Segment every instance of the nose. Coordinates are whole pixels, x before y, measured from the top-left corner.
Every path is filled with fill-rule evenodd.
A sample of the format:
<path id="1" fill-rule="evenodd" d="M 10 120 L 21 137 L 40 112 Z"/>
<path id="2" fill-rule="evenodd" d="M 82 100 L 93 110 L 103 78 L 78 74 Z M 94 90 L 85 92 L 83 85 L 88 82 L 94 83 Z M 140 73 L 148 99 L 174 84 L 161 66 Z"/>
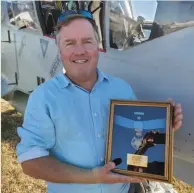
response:
<path id="1" fill-rule="evenodd" d="M 74 54 L 79 55 L 80 55 L 84 54 L 86 50 L 85 49 L 83 45 L 82 44 L 78 44 L 74 46 Z"/>

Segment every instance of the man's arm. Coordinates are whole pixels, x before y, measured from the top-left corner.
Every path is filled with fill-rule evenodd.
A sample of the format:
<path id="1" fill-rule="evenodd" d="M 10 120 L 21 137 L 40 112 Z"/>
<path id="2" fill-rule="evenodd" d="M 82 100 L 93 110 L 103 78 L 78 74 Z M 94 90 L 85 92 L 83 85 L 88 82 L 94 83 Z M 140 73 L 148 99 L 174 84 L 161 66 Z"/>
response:
<path id="1" fill-rule="evenodd" d="M 26 161 L 22 163 L 23 172 L 27 175 L 28 175 L 34 178 L 56 183 L 95 183 L 92 177 L 92 170 L 79 168 L 69 164 L 63 163 L 54 158 L 50 156 L 46 156 L 39 158 L 35 159 Z"/>
<path id="2" fill-rule="evenodd" d="M 50 156 L 47 157 L 43 157 L 32 160 L 26 161 L 22 163 L 22 166 L 24 173 L 28 175 L 37 179 L 41 179 L 47 181 L 57 183 L 71 183 L 88 184 L 107 183 L 105 184 L 120 183 L 138 183 L 142 181 L 142 179 L 134 177 L 121 175 L 114 173 L 110 171 L 116 167 L 114 163 L 110 162 L 104 166 L 92 169 L 85 169 L 59 162 L 54 158 Z"/>
<path id="3" fill-rule="evenodd" d="M 57 183 L 89 183 L 91 180 L 91 170 L 87 169 L 82 169 L 59 161 L 53 157 L 51 157 L 49 152 L 54 146 L 56 142 L 55 135 L 55 129 L 48 107 L 46 103 L 45 94 L 44 90 L 39 89 L 32 93 L 29 98 L 26 109 L 24 117 L 24 121 L 22 127 L 18 127 L 18 134 L 21 140 L 17 146 L 17 151 L 18 161 L 20 162 L 23 169 L 24 173 L 34 178 Z"/>

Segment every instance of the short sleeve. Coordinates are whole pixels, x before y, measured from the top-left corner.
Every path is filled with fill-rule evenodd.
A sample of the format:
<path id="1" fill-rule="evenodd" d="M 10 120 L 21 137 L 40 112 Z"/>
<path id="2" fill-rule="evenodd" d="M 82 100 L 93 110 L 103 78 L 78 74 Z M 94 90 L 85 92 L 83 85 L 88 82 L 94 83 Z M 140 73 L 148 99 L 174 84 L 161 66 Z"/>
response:
<path id="1" fill-rule="evenodd" d="M 24 116 L 24 121 L 22 126 L 17 128 L 17 131 L 20 138 L 21 139 L 16 148 L 17 155 L 19 163 L 29 160 L 49 155 L 49 150 L 54 146 L 55 142 L 55 130 L 54 125 L 49 115 L 49 112 L 45 102 L 44 91 L 40 89 L 38 89 L 32 93 L 29 97 Z"/>

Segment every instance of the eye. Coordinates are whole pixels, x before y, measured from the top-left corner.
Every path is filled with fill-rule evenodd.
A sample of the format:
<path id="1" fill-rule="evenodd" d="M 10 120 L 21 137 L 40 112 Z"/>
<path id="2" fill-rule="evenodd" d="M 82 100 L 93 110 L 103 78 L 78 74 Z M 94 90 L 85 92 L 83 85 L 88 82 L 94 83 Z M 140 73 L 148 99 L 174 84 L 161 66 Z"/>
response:
<path id="1" fill-rule="evenodd" d="M 66 46 L 70 46 L 74 44 L 71 42 L 68 43 L 66 43 Z"/>
<path id="2" fill-rule="evenodd" d="M 88 40 L 84 42 L 87 44 L 91 44 L 92 42 L 92 40 Z"/>

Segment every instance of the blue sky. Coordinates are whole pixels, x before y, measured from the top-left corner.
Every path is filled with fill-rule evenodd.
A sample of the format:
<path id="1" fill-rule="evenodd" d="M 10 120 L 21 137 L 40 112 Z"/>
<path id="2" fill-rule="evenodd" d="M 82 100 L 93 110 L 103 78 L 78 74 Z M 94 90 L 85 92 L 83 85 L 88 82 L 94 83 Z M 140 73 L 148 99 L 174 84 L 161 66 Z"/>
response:
<path id="1" fill-rule="evenodd" d="M 154 19 L 155 14 L 157 6 L 157 4 L 156 0 L 148 1 L 138 1 L 132 0 L 134 1 L 131 1 L 133 9 L 133 13 L 135 18 L 140 15 L 144 17 L 146 20 L 150 20 L 153 21 Z"/>

